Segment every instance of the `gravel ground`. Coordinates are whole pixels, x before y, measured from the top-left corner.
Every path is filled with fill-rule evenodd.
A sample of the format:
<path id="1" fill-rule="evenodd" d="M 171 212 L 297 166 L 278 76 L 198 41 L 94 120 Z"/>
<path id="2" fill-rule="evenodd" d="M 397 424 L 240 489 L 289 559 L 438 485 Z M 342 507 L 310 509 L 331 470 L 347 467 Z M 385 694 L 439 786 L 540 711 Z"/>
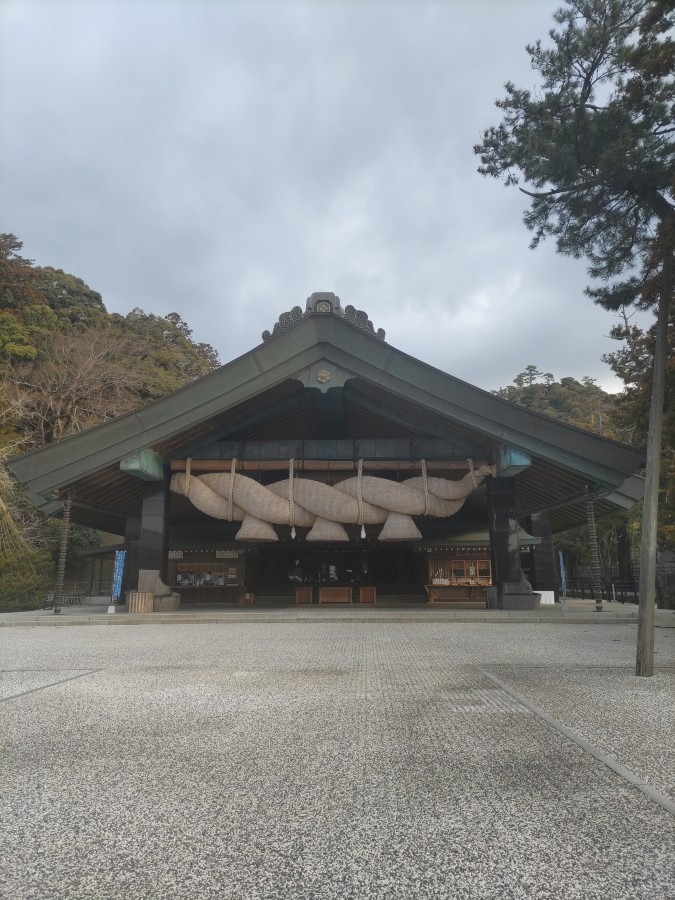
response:
<path id="1" fill-rule="evenodd" d="M 651 679 L 634 678 L 635 627 L 629 626 L 336 623 L 193 625 L 127 627 L 11 628 L 0 632 L 3 665 L 2 896 L 12 900 L 107 900 L 153 898 L 264 900 L 463 898 L 474 900 L 673 900 L 675 896 L 675 818 L 489 679 L 488 672 L 674 800 L 672 736 L 675 731 L 675 629 L 656 629 L 657 675 Z"/>

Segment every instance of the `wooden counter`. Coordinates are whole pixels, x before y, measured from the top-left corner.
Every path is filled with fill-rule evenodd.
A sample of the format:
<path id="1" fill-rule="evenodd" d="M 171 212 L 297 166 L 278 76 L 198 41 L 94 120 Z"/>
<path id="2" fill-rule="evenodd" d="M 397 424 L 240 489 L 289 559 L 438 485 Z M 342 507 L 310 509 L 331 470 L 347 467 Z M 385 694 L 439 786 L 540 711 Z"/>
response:
<path id="1" fill-rule="evenodd" d="M 479 585 L 425 585 L 429 603 L 450 603 L 459 605 L 465 608 L 476 608 L 483 609 L 487 607 L 487 587 Z"/>
<path id="2" fill-rule="evenodd" d="M 352 587 L 325 587 L 323 586 L 319 588 L 319 604 L 330 603 L 352 603 Z"/>
<path id="3" fill-rule="evenodd" d="M 179 583 L 173 586 L 173 590 L 180 594 L 182 603 L 195 604 L 222 603 L 242 603 L 244 599 L 244 587 L 239 585 L 206 585 L 194 586 Z"/>

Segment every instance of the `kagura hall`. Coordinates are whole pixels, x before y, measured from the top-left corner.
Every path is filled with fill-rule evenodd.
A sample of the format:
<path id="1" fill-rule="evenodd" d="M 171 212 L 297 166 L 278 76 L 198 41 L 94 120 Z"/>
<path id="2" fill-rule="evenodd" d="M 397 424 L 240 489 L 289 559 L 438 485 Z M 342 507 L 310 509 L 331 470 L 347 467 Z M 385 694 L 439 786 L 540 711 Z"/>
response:
<path id="1" fill-rule="evenodd" d="M 341 303 L 333 293 L 314 293 L 302 308 L 284 314 L 258 347 L 204 377 L 146 407 L 13 461 L 9 466 L 35 503 L 49 514 L 69 516 L 81 524 L 124 536 L 126 559 L 123 588 L 148 611 L 236 603 L 449 603 L 465 607 L 534 608 L 541 592 L 557 591 L 552 534 L 585 522 L 590 500 L 596 516 L 630 507 L 641 495 L 643 452 L 531 412 L 459 380 L 389 346 L 364 313 Z"/>

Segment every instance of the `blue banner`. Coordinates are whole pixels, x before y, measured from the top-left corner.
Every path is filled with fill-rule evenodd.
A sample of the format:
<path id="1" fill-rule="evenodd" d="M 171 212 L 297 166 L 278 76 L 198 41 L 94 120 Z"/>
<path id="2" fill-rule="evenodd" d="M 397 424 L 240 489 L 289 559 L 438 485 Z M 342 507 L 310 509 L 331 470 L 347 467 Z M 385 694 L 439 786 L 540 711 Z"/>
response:
<path id="1" fill-rule="evenodd" d="M 559 559 L 561 579 L 562 590 L 563 596 L 566 600 L 567 587 L 566 576 L 566 571 L 565 564 L 562 551 L 559 551 Z"/>
<path id="2" fill-rule="evenodd" d="M 121 596 L 122 584 L 122 579 L 126 554 L 126 551 L 122 550 L 115 553 L 115 561 L 113 583 L 112 594 L 113 600 L 117 599 Z"/>

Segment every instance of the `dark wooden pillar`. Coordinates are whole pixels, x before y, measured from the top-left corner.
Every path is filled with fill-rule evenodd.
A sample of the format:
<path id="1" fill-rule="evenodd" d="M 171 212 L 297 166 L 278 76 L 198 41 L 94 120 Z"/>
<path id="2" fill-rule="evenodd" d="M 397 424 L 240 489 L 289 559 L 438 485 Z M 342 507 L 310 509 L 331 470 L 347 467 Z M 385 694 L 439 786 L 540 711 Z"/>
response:
<path id="1" fill-rule="evenodd" d="M 169 492 L 168 480 L 166 478 L 161 482 L 144 482 L 143 487 L 143 500 L 138 558 L 138 571 L 155 571 L 163 580 L 166 576 L 167 558 L 168 524 Z"/>
<path id="2" fill-rule="evenodd" d="M 154 587 L 156 576 L 162 579 L 166 576 L 168 529 L 169 490 L 168 478 L 161 482 L 155 481 L 143 483 L 143 494 L 141 516 L 130 516 L 126 518 L 125 539 L 125 548 L 127 552 L 123 580 L 123 591 L 153 590 L 147 587 L 148 580 Z M 146 587 L 140 586 L 142 581 Z"/>
<path id="3" fill-rule="evenodd" d="M 627 521 L 623 520 L 616 528 L 616 535 L 619 578 L 624 587 L 629 587 L 634 590 L 635 584 L 634 572 L 632 564 L 631 543 L 630 533 L 628 529 Z"/>
<path id="4" fill-rule="evenodd" d="M 558 573 L 549 513 L 532 513 L 527 519 L 528 531 L 532 536 L 541 538 L 541 542 L 531 548 L 530 552 L 532 579 L 532 586 L 535 591 L 555 591 L 555 600 L 558 600 Z"/>
<path id="5" fill-rule="evenodd" d="M 498 585 L 505 582 L 521 582 L 522 576 L 518 538 L 518 524 L 515 511 L 515 487 L 513 478 L 488 478 L 489 527 L 491 544 L 494 559 L 495 581 Z"/>
<path id="6" fill-rule="evenodd" d="M 128 516 L 126 519 L 124 541 L 124 547 L 126 554 L 122 585 L 122 597 L 126 596 L 126 592 L 132 590 L 137 590 L 138 584 L 139 562 L 139 550 L 141 530 L 141 518 L 138 516 Z"/>
<path id="7" fill-rule="evenodd" d="M 535 601 L 530 584 L 525 581 L 521 567 L 516 508 L 515 482 L 513 478 L 488 478 L 488 504 L 489 528 L 495 575 L 494 581 L 497 588 L 498 608 L 503 609 L 528 609 L 534 607 Z"/>

